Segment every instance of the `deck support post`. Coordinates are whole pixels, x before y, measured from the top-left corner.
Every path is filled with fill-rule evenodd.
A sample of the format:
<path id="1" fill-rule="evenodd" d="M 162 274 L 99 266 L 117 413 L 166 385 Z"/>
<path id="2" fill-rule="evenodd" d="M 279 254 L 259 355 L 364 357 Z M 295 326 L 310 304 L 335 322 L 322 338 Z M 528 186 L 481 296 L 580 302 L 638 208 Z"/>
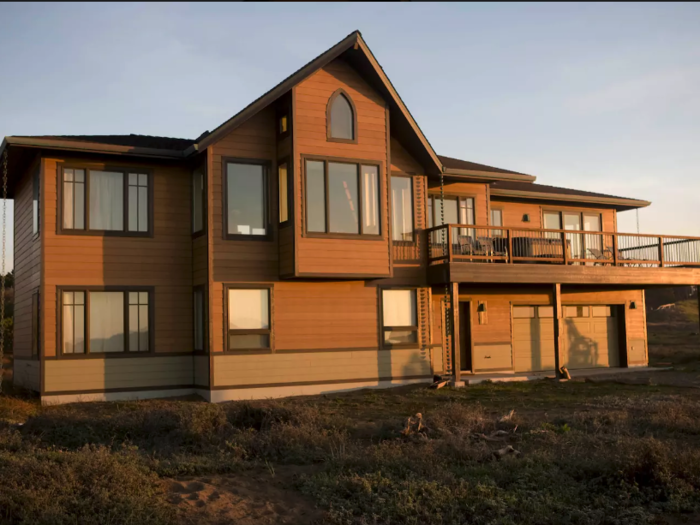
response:
<path id="1" fill-rule="evenodd" d="M 698 312 L 700 317 L 700 284 L 699 284 L 697 285 L 696 286 L 696 294 L 698 306 Z M 699 329 L 700 327 L 700 321 L 699 323 Z"/>
<path id="2" fill-rule="evenodd" d="M 563 314 L 561 300 L 561 283 L 557 283 L 553 285 L 553 297 L 554 331 L 554 348 L 555 370 L 556 377 L 558 380 L 561 376 L 560 367 L 561 369 L 561 360 L 560 358 L 563 339 L 562 320 Z"/>
<path id="3" fill-rule="evenodd" d="M 452 336 L 453 358 L 453 365 L 454 381 L 456 386 L 461 386 L 461 360 L 460 337 L 459 295 L 459 283 L 455 282 L 451 284 Z"/>

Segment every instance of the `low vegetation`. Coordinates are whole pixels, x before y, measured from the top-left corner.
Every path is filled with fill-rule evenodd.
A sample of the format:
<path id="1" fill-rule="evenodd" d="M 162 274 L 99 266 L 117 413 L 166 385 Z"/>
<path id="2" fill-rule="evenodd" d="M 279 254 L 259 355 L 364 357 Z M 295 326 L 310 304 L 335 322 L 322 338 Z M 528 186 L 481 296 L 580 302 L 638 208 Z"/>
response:
<path id="1" fill-rule="evenodd" d="M 36 524 L 90 523 L 111 524 L 219 523 L 436 524 L 617 524 L 682 523 L 700 514 L 700 366 L 700 345 L 696 329 L 687 321 L 683 343 L 663 341 L 663 327 L 648 326 L 655 341 L 652 358 L 687 370 L 649 373 L 637 385 L 616 381 L 487 384 L 460 389 L 427 390 L 424 386 L 293 399 L 212 405 L 194 400 L 151 401 L 39 407 L 34 401 L 8 396 L 0 399 L 0 522 Z M 681 373 L 688 379 L 683 387 L 665 379 Z M 296 501 L 300 507 L 292 513 L 284 511 Z"/>

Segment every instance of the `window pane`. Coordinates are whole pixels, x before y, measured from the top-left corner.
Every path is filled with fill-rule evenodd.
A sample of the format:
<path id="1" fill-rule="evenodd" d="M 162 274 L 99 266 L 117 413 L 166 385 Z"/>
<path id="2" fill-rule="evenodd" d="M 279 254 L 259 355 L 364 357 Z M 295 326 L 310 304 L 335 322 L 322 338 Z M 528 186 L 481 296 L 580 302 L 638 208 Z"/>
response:
<path id="1" fill-rule="evenodd" d="M 471 225 L 474 224 L 474 198 L 460 198 L 459 201 L 460 210 L 459 211 L 459 218 L 460 224 L 467 224 Z"/>
<path id="2" fill-rule="evenodd" d="M 280 118 L 279 123 L 279 130 L 280 134 L 286 133 L 288 129 L 288 119 L 287 115 L 285 115 Z"/>
<path id="3" fill-rule="evenodd" d="M 554 307 L 552 306 L 542 306 L 538 307 L 538 317 L 541 318 L 553 318 L 554 316 Z"/>
<path id="4" fill-rule="evenodd" d="M 331 109 L 331 137 L 343 139 L 354 139 L 353 116 L 352 107 L 346 98 L 341 94 L 334 99 Z"/>
<path id="5" fill-rule="evenodd" d="M 85 292 L 80 291 L 82 292 L 74 292 L 74 304 L 79 305 L 84 305 L 84 298 Z"/>
<path id="6" fill-rule="evenodd" d="M 74 329 L 73 306 L 65 305 L 63 306 L 62 317 L 63 325 L 62 329 L 63 337 L 63 348 L 62 352 L 65 354 L 73 353 L 74 349 L 74 341 L 75 337 L 74 333 Z"/>
<path id="7" fill-rule="evenodd" d="M 492 209 L 491 212 L 491 222 L 493 226 L 502 226 L 502 210 L 498 209 Z"/>
<path id="8" fill-rule="evenodd" d="M 612 317 L 612 310 L 610 306 L 592 306 L 592 313 L 593 317 Z"/>
<path id="9" fill-rule="evenodd" d="M 270 346 L 269 339 L 269 335 L 265 334 L 234 334 L 229 336 L 229 349 L 233 350 L 236 349 L 244 349 L 267 348 Z"/>
<path id="10" fill-rule="evenodd" d="M 148 232 L 148 191 L 147 187 L 138 187 L 139 195 L 138 220 L 138 232 Z"/>
<path id="11" fill-rule="evenodd" d="M 289 219 L 288 206 L 288 171 L 286 163 L 281 163 L 278 168 L 278 183 L 279 205 L 279 222 L 281 223 L 285 222 Z"/>
<path id="12" fill-rule="evenodd" d="M 139 306 L 137 305 L 130 304 L 129 309 L 129 351 L 139 351 Z"/>
<path id="13" fill-rule="evenodd" d="M 458 203 L 456 198 L 444 198 L 444 223 L 442 220 L 442 200 L 438 197 L 434 197 L 435 219 L 436 227 L 445 224 L 459 224 L 458 213 Z"/>
<path id="14" fill-rule="evenodd" d="M 33 232 L 34 234 L 38 233 L 39 229 L 39 186 L 40 182 L 39 171 L 36 171 L 33 176 L 33 200 L 32 204 L 33 224 Z"/>
<path id="15" fill-rule="evenodd" d="M 128 191 L 129 204 L 128 205 L 128 227 L 129 231 L 138 231 L 138 186 L 129 186 Z"/>
<path id="16" fill-rule="evenodd" d="M 417 321 L 415 295 L 415 290 L 383 290 L 383 326 L 417 326 Z"/>
<path id="17" fill-rule="evenodd" d="M 363 186 L 362 193 L 363 225 L 362 233 L 378 235 L 380 233 L 379 226 L 379 189 L 378 166 L 361 166 L 362 174 L 362 182 Z"/>
<path id="18" fill-rule="evenodd" d="M 74 203 L 75 199 L 74 194 L 74 184 L 71 182 L 63 182 L 63 229 L 72 229 L 75 227 L 74 218 Z"/>
<path id="19" fill-rule="evenodd" d="M 85 186 L 84 182 L 75 182 L 74 185 L 74 229 L 85 229 Z"/>
<path id="20" fill-rule="evenodd" d="M 389 345 L 404 344 L 417 343 L 417 332 L 414 330 L 385 330 L 384 333 L 384 342 Z"/>
<path id="21" fill-rule="evenodd" d="M 342 233 L 359 234 L 358 209 L 358 166 L 353 164 L 328 163 L 329 213 L 329 231 L 335 233 Z"/>
<path id="22" fill-rule="evenodd" d="M 413 179 L 406 177 L 391 177 L 392 201 L 392 239 L 399 241 L 413 241 L 413 217 L 412 194 L 411 183 Z"/>
<path id="23" fill-rule="evenodd" d="M 149 326 L 148 305 L 142 305 L 138 306 L 139 310 L 139 351 L 149 351 Z"/>
<path id="24" fill-rule="evenodd" d="M 544 229 L 554 229 L 558 230 L 561 229 L 561 220 L 559 212 L 544 212 Z"/>
<path id="25" fill-rule="evenodd" d="M 124 204 L 123 199 L 123 174 L 118 172 L 90 171 L 90 193 L 89 197 L 90 213 L 90 230 L 105 230 L 110 231 L 123 230 L 124 224 L 123 208 Z"/>
<path id="26" fill-rule="evenodd" d="M 319 161 L 306 161 L 306 210 L 307 230 L 310 232 L 325 232 L 326 228 L 324 163 Z"/>
<path id="27" fill-rule="evenodd" d="M 433 227 L 433 199 L 432 197 L 428 199 L 428 227 L 431 228 Z"/>
<path id="28" fill-rule="evenodd" d="M 74 179 L 76 182 L 83 183 L 85 182 L 85 171 L 82 169 L 78 169 L 74 170 Z"/>
<path id="29" fill-rule="evenodd" d="M 228 163 L 227 168 L 227 184 L 228 222 L 227 233 L 242 235 L 265 235 L 267 226 L 265 216 L 265 182 L 264 169 L 263 165 Z"/>
<path id="30" fill-rule="evenodd" d="M 204 295 L 202 290 L 194 290 L 194 350 L 204 350 Z"/>
<path id="31" fill-rule="evenodd" d="M 269 329 L 269 293 L 267 289 L 229 289 L 229 329 Z"/>
<path id="32" fill-rule="evenodd" d="M 85 305 L 76 305 L 74 308 L 74 353 L 85 353 Z"/>
<path id="33" fill-rule="evenodd" d="M 204 180 L 204 174 L 199 172 L 194 172 L 193 177 L 193 233 L 200 232 L 203 228 L 203 218 Z"/>
<path id="34" fill-rule="evenodd" d="M 124 352 L 124 292 L 90 292 L 90 353 Z"/>

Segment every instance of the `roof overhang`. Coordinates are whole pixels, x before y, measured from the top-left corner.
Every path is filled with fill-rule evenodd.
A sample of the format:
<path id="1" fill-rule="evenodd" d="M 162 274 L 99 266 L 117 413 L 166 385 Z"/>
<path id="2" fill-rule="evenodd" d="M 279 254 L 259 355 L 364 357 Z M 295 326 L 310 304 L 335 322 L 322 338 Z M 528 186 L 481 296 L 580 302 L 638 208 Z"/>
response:
<path id="1" fill-rule="evenodd" d="M 576 195 L 530 191 L 515 190 L 491 188 L 490 193 L 492 197 L 506 197 L 524 199 L 551 201 L 559 201 L 581 203 L 602 205 L 622 211 L 650 206 L 651 202 L 643 200 L 609 197 L 603 197 L 583 195 Z"/>
<path id="2" fill-rule="evenodd" d="M 80 141 L 48 139 L 44 138 L 37 138 L 15 137 L 5 137 L 0 148 L 0 154 L 1 156 L 7 146 L 12 145 L 29 148 L 39 148 L 70 151 L 124 155 L 163 159 L 182 159 L 186 156 L 184 151 L 113 145 Z"/>
<path id="3" fill-rule="evenodd" d="M 534 182 L 537 177 L 529 175 L 512 173 L 504 173 L 487 171 L 458 169 L 452 168 L 444 168 L 444 175 L 453 176 L 456 178 L 471 179 L 485 182 L 490 181 L 496 181 L 503 180 L 525 182 Z"/>

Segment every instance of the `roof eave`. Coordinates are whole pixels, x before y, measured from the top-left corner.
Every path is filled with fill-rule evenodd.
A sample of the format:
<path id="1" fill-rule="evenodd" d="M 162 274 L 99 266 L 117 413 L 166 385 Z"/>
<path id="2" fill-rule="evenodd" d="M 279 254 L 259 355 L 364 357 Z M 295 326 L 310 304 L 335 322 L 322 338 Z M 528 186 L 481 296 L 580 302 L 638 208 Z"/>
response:
<path id="1" fill-rule="evenodd" d="M 640 208 L 649 206 L 652 202 L 643 200 L 622 198 L 589 196 L 526 191 L 491 188 L 490 193 L 493 196 L 513 197 L 537 200 L 546 200 L 563 201 L 606 205 L 615 207 L 623 210 Z"/>
<path id="2" fill-rule="evenodd" d="M 501 180 L 508 181 L 531 182 L 535 181 L 536 177 L 531 175 L 512 173 L 499 173 L 488 171 L 459 169 L 453 168 L 445 168 L 443 172 L 447 175 L 454 175 L 480 179 L 481 180 L 489 180 L 496 181 Z"/>
<path id="3" fill-rule="evenodd" d="M 125 155 L 154 158 L 181 159 L 185 158 L 185 152 L 178 150 L 169 150 L 153 148 L 113 145 L 78 141 L 17 137 L 10 136 L 4 138 L 0 151 L 0 155 L 7 145 L 12 145 L 35 148 L 45 148 L 72 151 Z"/>

